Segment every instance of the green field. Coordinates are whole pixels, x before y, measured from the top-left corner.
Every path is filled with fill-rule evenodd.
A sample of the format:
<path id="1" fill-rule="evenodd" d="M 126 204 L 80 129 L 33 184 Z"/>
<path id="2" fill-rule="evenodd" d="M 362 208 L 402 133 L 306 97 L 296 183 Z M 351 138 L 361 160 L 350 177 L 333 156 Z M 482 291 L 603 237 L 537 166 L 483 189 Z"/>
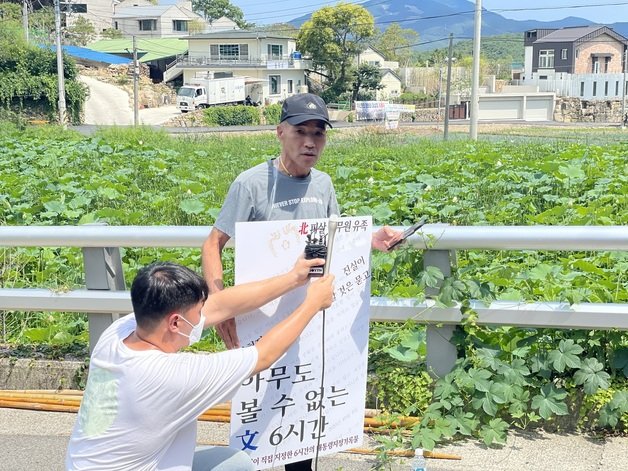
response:
<path id="1" fill-rule="evenodd" d="M 462 225 L 628 225 L 628 144 L 617 130 L 546 130 L 538 128 L 483 136 L 477 143 L 458 137 L 448 143 L 407 133 L 386 134 L 372 130 L 348 133 L 332 131 L 319 168 L 333 176 L 343 215 L 373 214 L 375 224 L 406 225 L 426 215 L 428 221 Z M 372 326 L 370 363 L 374 376 L 372 394 L 386 410 L 423 416 L 415 430 L 413 446 L 429 447 L 449 436 L 474 435 L 489 443 L 501 442 L 508 427 L 530 427 L 537 423 L 559 427 L 627 429 L 628 336 L 622 332 L 568 331 L 505 328 L 489 329 L 476 327 L 471 317 L 455 336 L 462 359 L 452 374 L 434 383 L 426 375 L 423 363 L 425 348 L 423 327 L 380 324 Z M 3 123 L 0 132 L 0 218 L 3 225 L 73 225 L 101 221 L 113 225 L 212 225 L 231 181 L 241 171 L 280 152 L 274 133 L 252 133 L 248 135 L 174 138 L 147 129 L 101 131 L 91 137 L 54 128 L 28 128 L 22 131 Z M 628 254 L 619 252 L 460 251 L 457 270 L 444 284 L 438 299 L 445 304 L 470 298 L 628 303 Z M 80 249 L 32 248 L 3 248 L 0 266 L 2 287 L 72 288 L 84 284 Z M 69 314 L 3 313 L 4 342 L 16 343 L 42 342 L 60 345 L 86 342 L 85 319 Z M 403 250 L 393 254 L 374 254 L 372 294 L 421 298 L 425 287 L 439 278 L 439 273 L 423 271 L 420 251 Z M 130 281 L 139 267 L 157 259 L 174 260 L 199 270 L 200 249 L 123 249 L 125 276 Z M 208 348 L 221 348 L 210 334 Z M 227 277 L 233 272 L 227 262 Z"/>

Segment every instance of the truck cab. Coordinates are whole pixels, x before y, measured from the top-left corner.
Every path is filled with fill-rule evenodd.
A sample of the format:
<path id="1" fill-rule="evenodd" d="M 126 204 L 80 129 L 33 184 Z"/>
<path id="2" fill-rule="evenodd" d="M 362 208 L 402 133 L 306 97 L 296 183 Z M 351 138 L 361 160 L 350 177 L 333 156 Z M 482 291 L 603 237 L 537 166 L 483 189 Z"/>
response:
<path id="1" fill-rule="evenodd" d="M 183 112 L 193 111 L 200 108 L 207 107 L 207 93 L 205 87 L 198 85 L 184 85 L 177 91 L 177 107 Z"/>

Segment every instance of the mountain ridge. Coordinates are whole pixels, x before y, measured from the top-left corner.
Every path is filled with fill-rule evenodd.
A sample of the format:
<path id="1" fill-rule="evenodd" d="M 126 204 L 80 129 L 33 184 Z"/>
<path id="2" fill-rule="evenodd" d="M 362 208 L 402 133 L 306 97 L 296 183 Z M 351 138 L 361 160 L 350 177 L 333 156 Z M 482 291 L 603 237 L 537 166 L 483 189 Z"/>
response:
<path id="1" fill-rule="evenodd" d="M 424 50 L 444 47 L 451 32 L 457 40 L 472 39 L 474 32 L 474 14 L 475 4 L 469 0 L 421 0 L 420 4 L 416 4 L 407 0 L 389 0 L 385 2 L 381 0 L 369 0 L 361 4 L 374 16 L 376 26 L 383 30 L 391 23 L 396 22 L 403 28 L 416 30 L 419 34 L 420 42 L 416 49 Z M 497 13 L 483 9 L 482 14 L 482 36 L 491 36 L 509 33 L 522 33 L 527 30 L 545 28 L 559 28 L 579 26 L 588 26 L 596 23 L 581 17 L 569 16 L 560 20 L 552 21 L 520 20 L 508 19 Z M 628 22 L 618 22 L 604 25 L 610 27 L 623 36 L 628 37 Z M 309 19 L 311 15 L 303 15 L 288 22 L 297 27 Z"/>

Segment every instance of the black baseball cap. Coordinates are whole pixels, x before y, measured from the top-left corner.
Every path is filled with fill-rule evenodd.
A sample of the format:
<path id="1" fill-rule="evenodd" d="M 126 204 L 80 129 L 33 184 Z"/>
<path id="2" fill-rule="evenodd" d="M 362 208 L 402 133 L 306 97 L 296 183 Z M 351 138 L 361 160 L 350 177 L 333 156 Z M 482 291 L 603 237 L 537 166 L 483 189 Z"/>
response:
<path id="1" fill-rule="evenodd" d="M 303 93 L 294 95 L 289 97 L 283 102 L 280 122 L 286 121 L 292 125 L 298 125 L 306 121 L 313 120 L 323 121 L 327 126 L 332 127 L 330 122 L 327 108 L 325 103 L 319 96 L 309 93 Z"/>

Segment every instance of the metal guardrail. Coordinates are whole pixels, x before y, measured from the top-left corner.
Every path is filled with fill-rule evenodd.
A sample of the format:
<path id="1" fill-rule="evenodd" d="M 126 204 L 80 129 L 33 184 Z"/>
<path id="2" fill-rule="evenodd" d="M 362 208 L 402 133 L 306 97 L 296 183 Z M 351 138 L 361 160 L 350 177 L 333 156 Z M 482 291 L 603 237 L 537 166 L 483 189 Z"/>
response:
<path id="1" fill-rule="evenodd" d="M 92 347 L 103 330 L 120 315 L 131 311 L 130 296 L 124 285 L 119 247 L 200 247 L 211 229 L 207 226 L 119 226 L 86 225 L 82 226 L 0 226 L 0 247 L 81 247 L 84 255 L 86 289 L 58 292 L 45 289 L 0 288 L 0 310 L 75 312 L 87 313 L 89 318 L 90 343 Z M 628 227 L 618 226 L 452 226 L 441 224 L 429 224 L 408 239 L 412 247 L 425 251 L 424 265 L 438 266 L 446 276 L 451 272 L 451 256 L 454 250 L 518 250 L 583 251 L 628 250 Z M 471 301 L 480 324 L 538 327 L 628 330 L 628 304 L 596 303 L 569 304 L 556 302 L 529 303 L 496 301 L 487 305 L 479 301 Z M 440 307 L 430 300 L 420 302 L 415 299 L 393 299 L 373 297 L 371 301 L 371 321 L 414 321 L 427 324 L 428 365 L 435 375 L 446 374 L 456 361 L 456 349 L 449 341 L 455 325 L 463 321 L 459 307 Z M 227 246 L 234 246 L 231 240 Z"/>

